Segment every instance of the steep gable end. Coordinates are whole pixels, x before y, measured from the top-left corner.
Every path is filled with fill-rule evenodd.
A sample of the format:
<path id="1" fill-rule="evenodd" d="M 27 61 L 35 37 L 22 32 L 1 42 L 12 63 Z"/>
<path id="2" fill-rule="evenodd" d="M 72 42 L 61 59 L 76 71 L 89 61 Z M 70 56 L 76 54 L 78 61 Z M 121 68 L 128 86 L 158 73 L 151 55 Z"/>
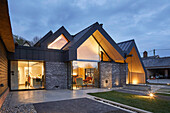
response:
<path id="1" fill-rule="evenodd" d="M 68 42 L 68 41 L 62 33 L 58 38 L 55 39 L 52 43 L 48 45 L 48 49 L 62 49 L 60 48 L 64 47 L 64 44 L 65 46 Z"/>
<path id="2" fill-rule="evenodd" d="M 34 45 L 36 46 L 40 45 L 40 47 L 44 48 L 48 48 L 49 44 L 51 46 L 49 47 L 55 48 L 51 44 L 57 41 L 58 40 L 60 42 L 64 43 L 63 42 L 64 40 L 62 40 L 64 39 L 60 37 L 64 37 L 64 38 L 67 42 L 73 41 L 72 40 L 73 38 L 66 29 L 62 26 L 62 27 L 58 29 L 55 33 L 50 33 L 52 32 L 47 33 L 41 40 L 37 42 L 38 43 Z M 62 48 L 61 46 L 60 50 Z M 60 45 L 59 42 L 58 44 Z M 59 40 L 60 38 L 60 41 Z"/>

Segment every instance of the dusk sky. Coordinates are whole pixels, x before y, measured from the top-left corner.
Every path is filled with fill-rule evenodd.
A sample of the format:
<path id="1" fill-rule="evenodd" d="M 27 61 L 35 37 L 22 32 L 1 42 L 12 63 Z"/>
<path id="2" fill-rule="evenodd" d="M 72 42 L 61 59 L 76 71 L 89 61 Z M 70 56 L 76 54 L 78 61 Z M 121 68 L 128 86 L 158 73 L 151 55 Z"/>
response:
<path id="1" fill-rule="evenodd" d="M 103 27 L 106 31 L 113 39 L 116 43 L 132 39 L 134 38 L 140 52 L 142 52 L 145 50 L 149 51 L 155 49 L 157 54 L 161 56 L 170 56 L 170 0 L 31 0 L 8 0 L 9 4 L 9 9 L 12 28 L 13 34 L 21 36 L 28 40 L 32 40 L 35 36 L 42 37 L 49 31 L 51 30 L 54 32 L 62 26 L 63 26 L 73 35 L 86 27 L 96 22 L 102 23 Z M 158 49 L 169 49 L 167 50 L 157 50 Z M 152 55 L 152 52 L 148 52 Z"/>

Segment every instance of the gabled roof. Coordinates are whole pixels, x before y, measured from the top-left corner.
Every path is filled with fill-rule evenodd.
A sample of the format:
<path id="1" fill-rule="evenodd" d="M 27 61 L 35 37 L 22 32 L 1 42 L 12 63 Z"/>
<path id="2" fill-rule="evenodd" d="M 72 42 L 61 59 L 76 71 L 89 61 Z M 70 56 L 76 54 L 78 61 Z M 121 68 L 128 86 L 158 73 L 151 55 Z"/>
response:
<path id="1" fill-rule="evenodd" d="M 35 45 L 34 43 L 35 48 L 36 46 L 40 46 L 40 44 L 44 41 L 48 39 L 48 37 L 52 36 L 53 34 L 54 33 L 50 30 L 47 34 L 40 39 Z"/>
<path id="2" fill-rule="evenodd" d="M 23 46 L 27 46 L 31 47 L 31 46 L 30 42 L 26 41 L 21 45 Z"/>
<path id="3" fill-rule="evenodd" d="M 63 26 L 58 30 L 54 33 L 51 31 L 45 35 L 42 39 L 37 42 L 34 46 L 38 46 L 40 47 L 47 48 L 50 43 L 51 43 L 58 37 L 62 34 L 68 39 L 68 43 L 62 48 L 60 49 L 63 50 L 69 50 L 69 60 L 75 60 L 77 55 L 77 48 L 83 43 L 92 35 L 99 44 L 104 47 L 102 48 L 111 55 L 111 59 L 113 59 L 117 61 L 115 62 L 124 61 L 124 54 L 120 48 L 114 41 L 107 33 L 98 22 L 95 23 L 84 29 L 78 33 L 74 35 L 70 35 L 66 29 Z"/>
<path id="4" fill-rule="evenodd" d="M 142 60 L 137 47 L 135 43 L 134 39 L 126 41 L 118 43 L 117 42 L 118 45 L 126 55 L 130 55 L 128 54 L 131 52 L 134 47 L 135 49 L 135 50 L 139 59 L 142 66 L 144 70 L 144 71 L 146 75 L 146 69 L 145 68 Z M 126 59 L 127 59 L 127 58 L 126 57 Z"/>
<path id="5" fill-rule="evenodd" d="M 123 50 L 121 51 L 127 52 L 130 46 L 134 41 L 135 40 L 127 40 L 129 41 L 126 41 L 118 43 L 117 42 L 118 46 Z"/>
<path id="6" fill-rule="evenodd" d="M 109 51 L 109 55 L 110 54 L 112 59 L 117 60 L 124 61 L 124 54 L 117 44 L 114 41 L 107 33 L 98 22 L 95 23 L 81 31 L 75 35 L 73 36 L 73 40 L 66 45 L 62 50 L 71 50 L 73 54 L 75 52 L 76 54 L 76 49 L 92 35 L 93 35 L 98 43 L 100 43 L 101 46 L 103 46 L 103 48 L 106 52 L 107 54 Z M 77 56 L 73 56 L 70 60 L 75 60 L 75 57 Z"/>
<path id="7" fill-rule="evenodd" d="M 86 33 L 87 33 L 90 28 L 92 28 L 92 25 L 93 27 L 96 23 L 97 25 L 97 22 L 95 23 L 90 26 L 86 28 L 74 35 L 73 36 L 73 40 L 66 45 L 63 49 L 64 50 L 70 49 L 68 48 L 73 45 L 75 44 L 73 43 L 75 43 Z"/>
<path id="8" fill-rule="evenodd" d="M 68 41 L 71 41 L 73 39 L 71 35 L 69 33 L 64 27 L 63 25 L 62 27 L 58 29 L 55 33 L 52 33 L 52 31 L 50 31 L 41 39 L 34 45 L 34 46 L 38 47 L 37 46 L 46 48 L 47 46 L 62 34 L 66 37 Z"/>

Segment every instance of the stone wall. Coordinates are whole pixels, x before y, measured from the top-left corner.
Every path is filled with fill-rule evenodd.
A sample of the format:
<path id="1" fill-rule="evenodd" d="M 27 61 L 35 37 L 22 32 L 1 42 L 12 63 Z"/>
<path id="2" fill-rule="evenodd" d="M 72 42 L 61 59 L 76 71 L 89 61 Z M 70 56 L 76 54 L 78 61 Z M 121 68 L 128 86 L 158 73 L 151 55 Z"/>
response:
<path id="1" fill-rule="evenodd" d="M 46 83 L 45 88 L 48 89 L 67 89 L 67 63 L 63 62 L 46 62 L 45 66 L 46 72 Z"/>
<path id="2" fill-rule="evenodd" d="M 100 87 L 103 88 L 110 88 L 116 86 L 122 86 L 126 84 L 126 77 L 128 73 L 128 66 L 129 65 L 120 63 L 108 62 L 101 62 L 99 63 L 100 83 Z"/>

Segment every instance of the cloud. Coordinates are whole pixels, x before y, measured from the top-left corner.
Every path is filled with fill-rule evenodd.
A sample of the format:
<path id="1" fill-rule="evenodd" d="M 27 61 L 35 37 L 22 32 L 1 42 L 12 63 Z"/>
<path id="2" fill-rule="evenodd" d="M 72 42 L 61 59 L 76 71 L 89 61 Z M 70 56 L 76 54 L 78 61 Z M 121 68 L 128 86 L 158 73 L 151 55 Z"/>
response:
<path id="1" fill-rule="evenodd" d="M 30 0 L 10 0 L 9 5 L 12 28 L 14 34 L 22 36 L 31 41 L 33 37 L 38 36 L 42 36 L 46 34 L 50 30 L 55 31 L 62 26 L 65 26 L 68 31 L 72 34 L 74 34 L 78 32 L 91 24 L 95 23 L 97 21 L 104 24 L 104 28 L 113 39 L 117 42 L 119 42 L 131 39 L 135 39 L 140 51 L 149 50 L 155 49 L 170 48 L 170 46 L 168 43 L 170 40 L 170 25 L 169 27 L 170 21 L 169 13 L 170 11 L 170 2 L 167 0 L 158 1 L 152 0 L 142 0 L 138 1 L 134 0 L 89 0 L 74 0 L 70 1 L 66 0 L 34 0 L 34 2 L 30 2 Z M 165 52 L 158 52 L 163 56 L 165 56 Z M 170 55 L 170 51 L 166 51 L 166 55 Z"/>

